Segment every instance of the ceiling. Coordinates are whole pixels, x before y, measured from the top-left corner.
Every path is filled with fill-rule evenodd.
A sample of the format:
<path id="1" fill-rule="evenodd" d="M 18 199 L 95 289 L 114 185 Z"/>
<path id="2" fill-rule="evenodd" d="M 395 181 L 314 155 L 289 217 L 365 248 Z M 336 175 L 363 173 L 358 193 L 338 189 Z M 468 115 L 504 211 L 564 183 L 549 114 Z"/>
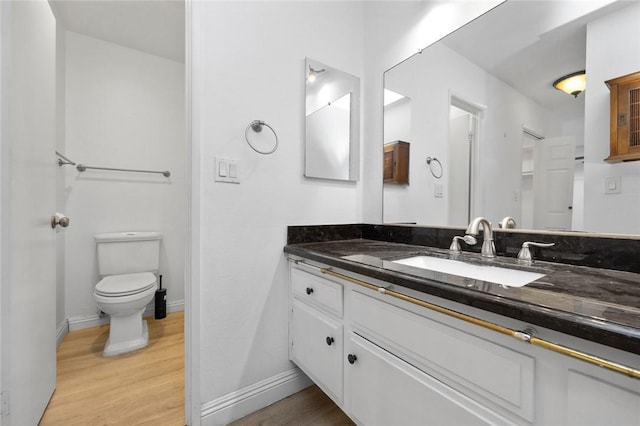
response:
<path id="1" fill-rule="evenodd" d="M 62 23 L 68 30 L 169 59 L 184 63 L 185 53 L 185 7 L 184 0 L 139 0 L 129 1 L 107 0 L 50 0 L 51 7 L 58 21 Z"/>
<path id="2" fill-rule="evenodd" d="M 511 1 L 500 6 L 442 40 L 446 45 L 540 104 L 557 112 L 580 113 L 584 110 L 584 96 L 575 98 L 555 89 L 552 85 L 555 80 L 567 74 L 585 69 L 586 61 L 586 27 L 588 22 L 624 4 L 611 5 L 559 25 L 557 8 L 562 2 Z"/>

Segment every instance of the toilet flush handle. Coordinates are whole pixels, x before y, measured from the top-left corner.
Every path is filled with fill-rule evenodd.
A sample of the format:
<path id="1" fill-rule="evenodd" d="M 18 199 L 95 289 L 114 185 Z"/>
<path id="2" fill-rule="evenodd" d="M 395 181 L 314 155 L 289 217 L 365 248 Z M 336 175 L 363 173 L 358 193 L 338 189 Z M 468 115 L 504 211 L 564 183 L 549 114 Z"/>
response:
<path id="1" fill-rule="evenodd" d="M 58 225 L 64 228 L 68 227 L 70 223 L 70 219 L 62 214 L 60 213 L 56 213 L 55 215 L 51 216 L 51 227 L 55 229 Z"/>

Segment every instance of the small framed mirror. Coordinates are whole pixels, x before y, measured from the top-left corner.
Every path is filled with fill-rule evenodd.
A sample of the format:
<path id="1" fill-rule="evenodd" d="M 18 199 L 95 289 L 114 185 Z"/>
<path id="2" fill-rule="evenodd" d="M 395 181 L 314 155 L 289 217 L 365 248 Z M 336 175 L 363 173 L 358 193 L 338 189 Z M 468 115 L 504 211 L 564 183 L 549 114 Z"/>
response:
<path id="1" fill-rule="evenodd" d="M 358 153 L 359 148 L 360 82 L 359 78 L 306 57 L 305 64 L 305 177 L 352 181 L 357 181 L 359 174 Z"/>

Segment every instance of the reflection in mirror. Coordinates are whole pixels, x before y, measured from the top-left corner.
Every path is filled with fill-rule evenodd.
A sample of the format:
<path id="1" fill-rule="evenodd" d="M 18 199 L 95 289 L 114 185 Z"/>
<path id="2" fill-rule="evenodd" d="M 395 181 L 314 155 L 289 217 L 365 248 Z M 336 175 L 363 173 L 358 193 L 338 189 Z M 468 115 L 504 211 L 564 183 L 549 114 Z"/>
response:
<path id="1" fill-rule="evenodd" d="M 307 58 L 305 62 L 306 78 L 305 135 L 305 176 L 309 177 L 342 180 L 357 180 L 358 174 L 359 107 L 359 78 L 311 59 Z"/>
<path id="2" fill-rule="evenodd" d="M 606 165 L 602 160 L 608 155 L 609 115 L 609 93 L 603 81 L 640 69 L 640 36 L 635 23 L 640 17 L 640 2 L 513 1 L 509 0 L 460 29 L 385 72 L 384 144 L 399 139 L 411 142 L 410 186 L 384 185 L 383 218 L 386 223 L 412 223 L 441 226 L 466 226 L 472 217 L 485 216 L 497 226 L 506 215 L 514 218 L 518 228 L 545 230 L 571 230 L 614 233 L 640 233 L 640 223 L 628 219 L 640 216 L 640 207 L 631 193 L 606 194 L 605 183 L 607 176 L 618 176 L 635 186 L 640 184 L 639 164 Z M 586 68 L 587 90 L 575 97 L 554 88 L 552 83 L 560 77 Z M 437 157 L 442 163 L 443 175 L 441 179 L 434 178 L 425 161 L 426 157 Z M 636 40 L 633 46 L 622 47 L 618 40 Z M 387 94 L 394 94 L 395 101 L 387 102 Z"/>

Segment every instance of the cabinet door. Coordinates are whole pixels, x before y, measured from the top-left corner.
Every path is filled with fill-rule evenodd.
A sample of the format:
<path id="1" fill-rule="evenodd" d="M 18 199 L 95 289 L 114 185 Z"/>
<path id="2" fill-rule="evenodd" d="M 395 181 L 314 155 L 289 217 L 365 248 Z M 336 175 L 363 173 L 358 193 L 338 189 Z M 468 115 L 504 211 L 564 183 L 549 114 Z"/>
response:
<path id="1" fill-rule="evenodd" d="M 342 403 L 343 365 L 342 359 L 343 347 L 343 326 L 319 311 L 297 299 L 294 299 L 290 330 L 291 344 L 291 359 L 319 386 L 338 404 Z"/>
<path id="2" fill-rule="evenodd" d="M 640 155 L 640 73 L 637 73 L 634 81 L 618 86 L 617 93 L 618 110 L 615 119 L 617 127 L 617 144 L 619 155 L 632 154 Z"/>
<path id="3" fill-rule="evenodd" d="M 611 163 L 623 161 L 635 161 L 640 160 L 640 71 L 604 82 L 609 86 L 611 92 L 610 101 L 610 156 L 604 160 Z"/>
<path id="4" fill-rule="evenodd" d="M 477 403 L 356 334 L 352 334 L 349 340 L 349 353 L 346 360 L 345 387 L 348 396 L 347 413 L 358 423 L 369 426 L 376 425 L 401 425 L 405 426 L 420 425 L 470 425 L 513 424 L 507 420 Z"/>
<path id="5" fill-rule="evenodd" d="M 352 291 L 350 309 L 354 331 L 418 368 L 440 378 L 470 396 L 488 406 L 497 405 L 514 413 L 529 421 L 534 421 L 535 359 L 530 356 L 456 328 L 444 316 L 427 312 L 420 315 L 408 310 L 389 304 L 358 291 Z"/>
<path id="6" fill-rule="evenodd" d="M 571 426 L 608 425 L 625 426 L 640 425 L 640 385 L 637 380 L 614 376 L 613 379 L 619 379 L 619 383 L 613 383 L 601 378 L 590 376 L 577 371 L 569 370 L 568 375 L 568 388 L 567 419 L 565 424 Z M 628 383 L 627 387 L 622 383 Z"/>
<path id="7" fill-rule="evenodd" d="M 383 183 L 409 184 L 409 154 L 410 152 L 409 143 L 401 141 L 396 141 L 396 142 L 384 144 Z"/>

